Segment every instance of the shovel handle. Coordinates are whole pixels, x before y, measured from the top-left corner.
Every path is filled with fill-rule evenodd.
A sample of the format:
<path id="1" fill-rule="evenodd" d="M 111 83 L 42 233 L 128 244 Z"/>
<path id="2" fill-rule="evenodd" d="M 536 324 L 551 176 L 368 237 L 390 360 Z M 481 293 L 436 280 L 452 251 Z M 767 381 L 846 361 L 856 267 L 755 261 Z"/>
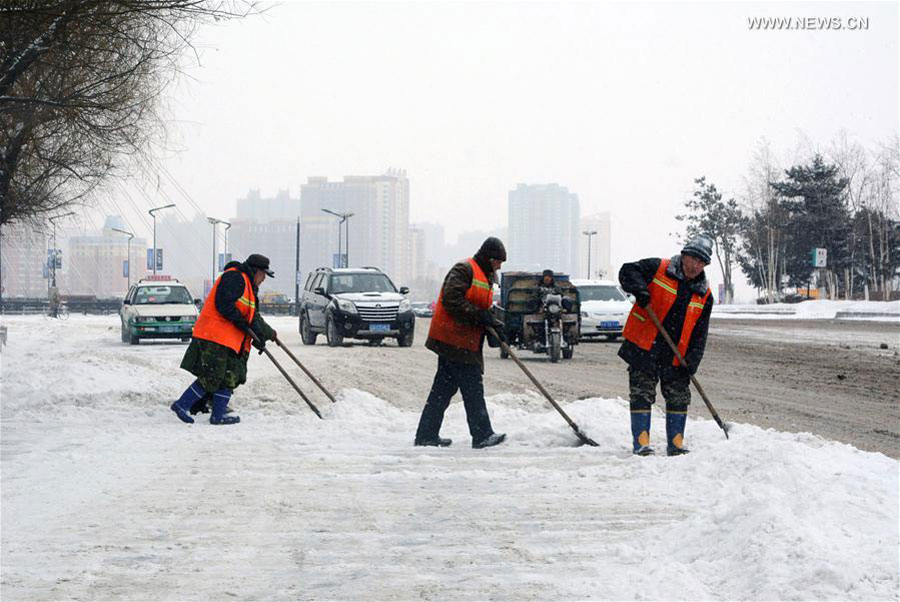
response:
<path id="1" fill-rule="evenodd" d="M 334 397 L 321 383 L 299 360 L 291 351 L 280 339 L 276 337 L 275 341 L 278 346 L 282 348 L 285 352 L 318 387 L 331 401 L 333 403 L 337 402 Z"/>
<path id="2" fill-rule="evenodd" d="M 502 349 L 508 354 L 550 403 L 565 420 L 574 431 L 581 441 L 589 445 L 597 447 L 598 444 L 582 433 L 576 423 L 572 420 L 522 362 L 504 340 L 499 337 L 495 329 L 491 326 L 486 326 L 487 332 L 499 341 Z"/>
<path id="3" fill-rule="evenodd" d="M 652 308 L 648 306 L 644 308 L 648 315 L 683 367 L 687 369 L 688 365 L 670 335 L 662 325 Z M 690 379 L 699 393 L 713 418 L 723 431 L 726 437 L 729 438 L 728 429 L 719 416 L 696 377 L 689 372 Z"/>
<path id="4" fill-rule="evenodd" d="M 323 418 L 318 408 L 314 405 L 293 380 L 265 346 L 262 346 L 261 352 L 264 352 L 280 372 L 316 415 L 321 419 Z M 260 340 L 252 330 L 248 328 L 246 332 L 252 339 L 261 344 Z"/>

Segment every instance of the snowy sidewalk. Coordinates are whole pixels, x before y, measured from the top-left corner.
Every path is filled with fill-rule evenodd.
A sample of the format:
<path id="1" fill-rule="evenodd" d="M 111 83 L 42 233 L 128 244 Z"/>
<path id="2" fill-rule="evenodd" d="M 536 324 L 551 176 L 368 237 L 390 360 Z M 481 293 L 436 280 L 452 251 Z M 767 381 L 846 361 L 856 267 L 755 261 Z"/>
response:
<path id="1" fill-rule="evenodd" d="M 811 300 L 793 304 L 779 303 L 764 305 L 741 304 L 723 305 L 714 305 L 712 318 L 742 318 L 819 320 L 844 319 L 862 319 L 879 321 L 900 322 L 900 301 L 884 302 Z"/>
<path id="2" fill-rule="evenodd" d="M 326 420 L 319 421 L 284 382 L 255 359 L 250 381 L 234 398 L 243 423 L 229 427 L 180 424 L 166 407 L 187 378 L 176 370 L 183 345 L 127 347 L 110 338 L 107 322 L 88 320 L 62 331 L 54 321 L 25 337 L 12 336 L 2 358 L 2 600 L 113 599 L 168 600 L 300 600 L 839 599 L 898 599 L 898 462 L 814 437 L 737 425 L 727 441 L 699 403 L 692 407 L 686 440 L 695 453 L 678 458 L 630 456 L 627 404 L 620 400 L 588 399 L 565 404 L 567 412 L 601 448 L 576 447 L 570 428 L 536 395 L 498 394 L 487 401 L 496 430 L 509 433 L 509 443 L 489 450 L 471 450 L 460 402 L 450 406 L 442 434 L 455 440 L 449 449 L 413 448 L 411 442 L 418 415 L 361 391 L 344 390 L 335 406 L 316 395 Z M 654 415 L 653 445 L 664 447 L 663 419 Z"/>

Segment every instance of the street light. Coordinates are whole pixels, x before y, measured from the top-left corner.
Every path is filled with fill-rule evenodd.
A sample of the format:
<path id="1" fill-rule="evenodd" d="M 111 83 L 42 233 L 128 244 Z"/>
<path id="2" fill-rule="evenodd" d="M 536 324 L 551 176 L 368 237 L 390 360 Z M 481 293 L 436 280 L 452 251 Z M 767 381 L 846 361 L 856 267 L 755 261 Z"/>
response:
<path id="1" fill-rule="evenodd" d="M 228 235 L 227 233 L 230 228 L 232 224 L 226 221 L 219 222 L 225 224 L 224 239 L 223 264 L 228 262 Z"/>
<path id="2" fill-rule="evenodd" d="M 588 236 L 588 279 L 592 278 L 591 277 L 591 245 L 592 237 L 597 234 L 597 230 L 587 230 L 582 232 L 582 234 Z"/>
<path id="3" fill-rule="evenodd" d="M 322 208 L 322 211 L 339 218 L 338 226 L 339 238 L 339 245 L 338 252 L 340 267 L 349 267 L 349 218 L 355 215 L 354 213 L 340 213 L 327 209 Z M 342 232 L 341 227 L 346 221 L 346 252 L 342 255 L 341 232 Z"/>
<path id="4" fill-rule="evenodd" d="M 213 217 L 207 217 L 208 222 L 212 225 L 213 229 L 212 244 L 213 258 L 212 269 L 212 278 L 211 283 L 215 282 L 217 270 L 217 242 L 216 238 L 217 228 L 217 224 L 222 223 L 228 223 Z"/>
<path id="5" fill-rule="evenodd" d="M 157 256 L 156 239 L 156 224 L 154 212 L 164 209 L 174 207 L 174 202 L 166 205 L 149 209 L 149 213 L 153 219 L 153 259 L 152 266 L 153 274 L 156 275 Z M 129 274 L 130 272 L 130 262 L 129 264 Z M 130 255 L 129 257 L 129 263 L 130 261 Z"/>
<path id="6" fill-rule="evenodd" d="M 116 228 L 111 228 L 111 230 L 124 234 L 128 236 L 127 245 L 127 287 L 130 291 L 130 280 L 131 256 L 130 249 L 131 241 L 134 237 L 134 234 L 130 232 Z M 154 266 L 155 264 L 155 256 L 154 258 Z"/>
<path id="7" fill-rule="evenodd" d="M 58 306 L 54 302 L 51 296 L 51 286 L 54 292 L 57 286 L 56 281 L 56 266 L 58 254 L 58 250 L 56 247 L 56 231 L 55 220 L 70 216 L 76 213 L 71 211 L 66 213 L 48 218 L 53 227 L 52 236 L 52 254 L 48 252 L 48 262 L 52 265 L 48 266 L 51 272 L 48 276 L 52 275 L 48 280 L 48 304 L 51 310 L 51 316 L 55 318 L 58 317 Z"/>

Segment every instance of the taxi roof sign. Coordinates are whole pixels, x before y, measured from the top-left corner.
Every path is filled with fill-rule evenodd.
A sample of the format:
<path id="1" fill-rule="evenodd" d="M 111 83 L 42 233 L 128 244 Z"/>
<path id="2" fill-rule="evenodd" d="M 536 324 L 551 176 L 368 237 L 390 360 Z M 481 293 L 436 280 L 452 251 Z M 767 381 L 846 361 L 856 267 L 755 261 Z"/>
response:
<path id="1" fill-rule="evenodd" d="M 173 281 L 178 282 L 178 280 L 168 275 L 158 274 L 154 274 L 152 275 L 148 275 L 141 279 L 142 282 L 147 281 Z"/>

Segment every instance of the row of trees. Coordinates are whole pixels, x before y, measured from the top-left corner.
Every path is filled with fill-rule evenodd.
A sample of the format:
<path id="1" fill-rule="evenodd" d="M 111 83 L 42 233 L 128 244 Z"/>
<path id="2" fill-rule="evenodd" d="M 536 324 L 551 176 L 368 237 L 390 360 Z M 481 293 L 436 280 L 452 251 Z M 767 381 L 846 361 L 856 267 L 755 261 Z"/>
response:
<path id="1" fill-rule="evenodd" d="M 714 239 L 716 256 L 723 275 L 727 303 L 733 299 L 733 266 L 738 266 L 751 284 L 764 292 L 769 302 L 782 299 L 786 288 L 806 288 L 814 281 L 825 289 L 828 297 L 849 299 L 871 294 L 873 298 L 888 299 L 895 279 L 900 273 L 900 218 L 898 214 L 900 163 L 897 141 L 871 152 L 841 136 L 826 152 L 816 152 L 786 169 L 779 169 L 766 145 L 761 145 L 747 174 L 743 194 L 725 200 L 714 184 L 701 177 L 696 180 L 692 197 L 685 202 L 687 213 L 676 217 L 687 224 L 684 235 L 688 237 L 704 231 Z M 812 264 L 812 249 L 826 249 L 827 266 L 818 269 Z"/>
<path id="2" fill-rule="evenodd" d="M 201 23 L 233 18 L 257 11 L 254 2 L 235 0 L 4 0 L 0 5 L 0 225 L 23 220 L 41 221 L 89 195 L 107 176 L 125 173 L 130 159 L 152 150 L 153 143 L 162 141 L 165 128 L 160 112 L 162 93 L 181 70 L 184 53 Z"/>

